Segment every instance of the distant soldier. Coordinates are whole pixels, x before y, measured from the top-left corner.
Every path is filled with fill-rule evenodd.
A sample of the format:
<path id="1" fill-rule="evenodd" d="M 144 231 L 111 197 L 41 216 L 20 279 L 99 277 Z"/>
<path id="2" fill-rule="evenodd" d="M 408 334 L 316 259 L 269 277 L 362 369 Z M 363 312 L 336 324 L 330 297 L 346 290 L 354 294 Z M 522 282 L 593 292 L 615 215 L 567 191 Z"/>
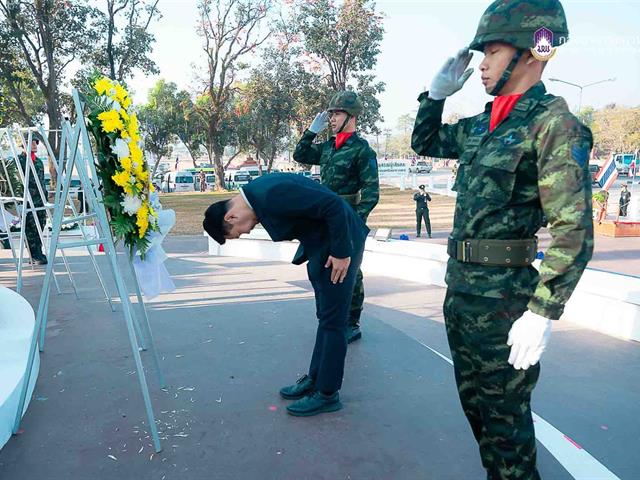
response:
<path id="1" fill-rule="evenodd" d="M 486 9 L 471 45 L 448 60 L 433 80 L 430 90 L 419 95 L 420 104 L 412 137 L 412 147 L 418 155 L 459 159 L 459 168 L 453 188 L 457 193 L 453 230 L 448 244 L 447 289 L 443 310 L 461 404 L 479 446 L 482 463 L 490 480 L 540 480 L 536 465 L 536 442 L 529 400 L 541 370 L 538 362 L 548 342 L 553 320 L 559 319 L 593 252 L 593 228 L 591 202 L 591 180 L 588 163 L 592 142 L 592 132 L 578 121 L 562 98 L 547 94 L 541 76 L 550 53 L 569 38 L 565 14 L 559 0 L 497 0 Z M 473 71 L 467 68 L 472 56 L 468 49 L 485 53 L 479 68 L 486 93 L 496 97 L 481 114 L 450 124 L 441 123 L 445 99 L 460 90 Z M 538 271 L 531 265 L 537 254 L 536 236 L 545 216 L 552 239 Z"/>
<path id="2" fill-rule="evenodd" d="M 422 222 L 424 221 L 427 232 L 429 238 L 431 238 L 431 228 L 428 203 L 431 199 L 430 195 L 425 190 L 425 185 L 420 185 L 418 192 L 414 194 L 413 199 L 416 203 L 416 236 L 421 237 L 421 230 Z"/>
<path id="3" fill-rule="evenodd" d="M 46 212 L 42 207 L 45 206 L 32 171 L 29 174 L 29 183 L 28 187 L 30 195 L 37 212 L 27 212 L 25 226 L 25 236 L 32 260 L 35 264 L 42 265 L 47 265 L 47 259 L 42 250 L 42 242 L 35 222 L 34 213 L 38 220 L 41 231 L 44 231 L 46 220 Z M 44 179 L 44 169 L 42 161 L 35 155 L 39 144 L 38 138 L 33 138 L 31 144 L 31 152 L 29 161 L 33 163 L 39 180 L 43 190 L 46 196 L 47 189 Z M 26 152 L 24 150 L 18 157 L 23 173 L 26 177 L 26 169 L 29 168 Z M 22 184 L 16 175 L 13 179 L 14 181 L 13 187 L 15 195 L 23 195 Z"/>
<path id="4" fill-rule="evenodd" d="M 343 91 L 335 94 L 331 99 L 327 111 L 317 114 L 309 129 L 305 131 L 296 148 L 293 156 L 296 161 L 306 165 L 321 165 L 321 182 L 348 202 L 365 222 L 368 216 L 379 201 L 379 180 L 376 155 L 367 142 L 355 132 L 357 117 L 362 114 L 363 106 L 356 93 L 349 91 Z M 364 299 L 364 292 L 362 271 L 358 270 L 351 303 L 348 322 L 348 344 L 361 338 L 360 320 Z M 322 143 L 313 144 L 315 137 L 326 128 L 329 121 L 334 136 Z"/>
<path id="5" fill-rule="evenodd" d="M 206 190 L 207 183 L 206 182 L 206 176 L 205 172 L 201 169 L 200 173 L 199 171 L 200 192 L 205 192 Z"/>
<path id="6" fill-rule="evenodd" d="M 627 217 L 627 211 L 631 198 L 631 194 L 628 190 L 627 184 L 623 184 L 620 195 L 619 204 L 619 216 Z"/>

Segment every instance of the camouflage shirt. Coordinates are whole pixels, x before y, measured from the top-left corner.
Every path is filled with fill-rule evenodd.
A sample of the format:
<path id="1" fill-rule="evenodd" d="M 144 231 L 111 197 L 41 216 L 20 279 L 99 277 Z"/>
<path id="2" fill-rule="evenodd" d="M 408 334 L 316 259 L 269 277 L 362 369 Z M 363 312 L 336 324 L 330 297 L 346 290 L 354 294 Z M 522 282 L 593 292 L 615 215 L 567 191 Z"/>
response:
<path id="1" fill-rule="evenodd" d="M 307 129 L 297 144 L 293 157 L 297 162 L 309 165 L 321 165 L 321 182 L 326 186 L 339 195 L 347 195 L 356 194 L 359 190 L 361 194 L 360 203 L 353 208 L 365 221 L 370 213 L 377 204 L 379 199 L 379 180 L 376 155 L 367 142 L 355 133 L 349 137 L 340 149 L 336 150 L 334 137 L 322 143 L 316 144 L 312 143 L 317 135 Z"/>
<path id="2" fill-rule="evenodd" d="M 489 123 L 492 103 L 488 104 L 484 112 L 451 125 L 442 125 L 441 120 L 444 102 L 431 100 L 426 92 L 419 96 L 420 105 L 412 137 L 412 148 L 419 155 L 459 159 L 459 169 L 453 189 L 458 192 L 452 237 L 458 240 L 473 238 L 500 239 L 522 239 L 533 238 L 546 219 L 552 239 L 538 272 L 532 267 L 491 267 L 449 259 L 446 277 L 447 286 L 452 290 L 494 298 L 506 298 L 516 295 L 531 296 L 528 307 L 533 312 L 552 319 L 558 319 L 592 255 L 593 247 L 593 232 L 590 177 L 588 163 L 592 142 L 591 132 L 572 115 L 563 99 L 546 93 L 544 85 L 540 81 L 524 94 L 507 117 L 490 134 Z"/>

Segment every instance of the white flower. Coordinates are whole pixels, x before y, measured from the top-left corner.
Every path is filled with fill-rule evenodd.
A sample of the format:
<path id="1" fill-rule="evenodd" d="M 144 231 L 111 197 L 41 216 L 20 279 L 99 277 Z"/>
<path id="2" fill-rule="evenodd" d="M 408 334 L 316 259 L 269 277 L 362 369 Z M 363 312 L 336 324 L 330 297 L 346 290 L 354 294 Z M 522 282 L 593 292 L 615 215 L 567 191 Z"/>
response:
<path id="1" fill-rule="evenodd" d="M 115 146 L 110 147 L 113 153 L 116 154 L 119 160 L 123 158 L 128 157 L 130 154 L 129 148 L 127 143 L 125 140 L 118 138 L 115 143 Z"/>
<path id="2" fill-rule="evenodd" d="M 135 215 L 142 205 L 142 201 L 140 198 L 127 194 L 124 199 L 121 203 L 126 213 L 130 215 Z"/>

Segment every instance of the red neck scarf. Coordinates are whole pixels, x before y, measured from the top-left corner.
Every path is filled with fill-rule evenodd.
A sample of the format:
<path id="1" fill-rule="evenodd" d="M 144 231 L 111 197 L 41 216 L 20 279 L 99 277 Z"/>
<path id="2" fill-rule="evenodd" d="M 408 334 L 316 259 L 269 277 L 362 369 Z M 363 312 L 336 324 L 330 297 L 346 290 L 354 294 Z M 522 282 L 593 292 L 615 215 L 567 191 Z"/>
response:
<path id="1" fill-rule="evenodd" d="M 348 139 L 352 136 L 354 132 L 341 132 L 336 134 L 335 143 L 336 150 L 340 149 Z"/>
<path id="2" fill-rule="evenodd" d="M 492 132 L 508 115 L 514 107 L 517 102 L 522 96 L 522 94 L 512 94 L 514 95 L 497 96 L 492 105 L 490 120 L 490 132 Z"/>

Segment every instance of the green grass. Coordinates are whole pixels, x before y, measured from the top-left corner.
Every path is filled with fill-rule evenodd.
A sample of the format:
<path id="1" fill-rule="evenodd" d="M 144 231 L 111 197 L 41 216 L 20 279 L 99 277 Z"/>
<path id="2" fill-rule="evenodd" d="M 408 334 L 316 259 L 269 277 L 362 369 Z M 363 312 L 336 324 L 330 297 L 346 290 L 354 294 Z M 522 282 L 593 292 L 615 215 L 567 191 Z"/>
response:
<path id="1" fill-rule="evenodd" d="M 204 212 L 209 205 L 217 201 L 227 199 L 236 195 L 237 191 L 218 193 L 211 192 L 199 193 L 181 193 L 161 194 L 160 198 L 163 208 L 174 209 L 177 217 L 176 224 L 171 233 L 175 235 L 202 235 L 202 223 Z M 413 199 L 413 191 L 409 190 L 402 191 L 394 187 L 382 187 L 380 201 L 370 216 L 367 223 L 371 228 L 385 227 L 407 229 L 415 229 L 415 203 Z M 449 197 L 431 194 L 430 211 L 431 224 L 434 231 L 451 229 L 455 199 Z"/>

